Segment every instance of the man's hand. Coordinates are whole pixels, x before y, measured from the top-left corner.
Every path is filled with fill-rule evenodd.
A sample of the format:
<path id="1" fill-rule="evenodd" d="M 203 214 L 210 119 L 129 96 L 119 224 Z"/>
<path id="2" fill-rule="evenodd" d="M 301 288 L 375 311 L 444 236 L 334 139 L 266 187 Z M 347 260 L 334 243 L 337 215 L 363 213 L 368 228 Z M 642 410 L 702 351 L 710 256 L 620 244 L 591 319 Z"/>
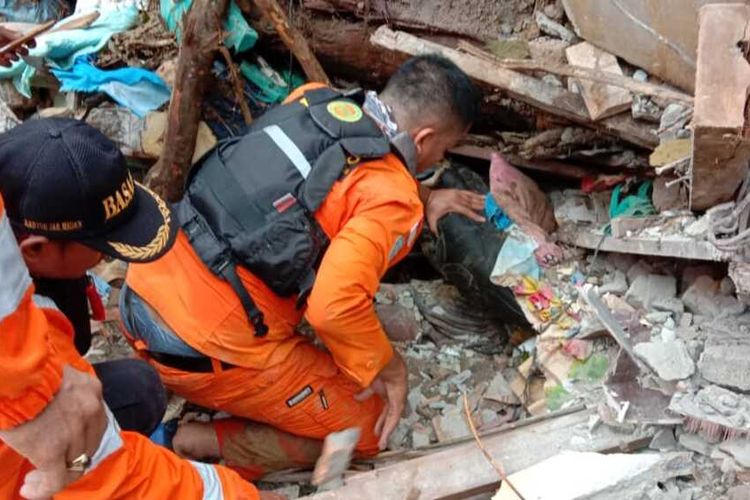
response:
<path id="1" fill-rule="evenodd" d="M 406 365 L 400 355 L 394 351 L 394 355 L 391 361 L 381 371 L 370 386 L 361 393 L 355 396 L 356 400 L 361 401 L 370 397 L 374 394 L 378 394 L 384 399 L 386 404 L 376 423 L 374 431 L 379 437 L 379 449 L 384 450 L 387 446 L 389 437 L 398 425 L 406 404 L 408 389 L 408 373 Z"/>
<path id="2" fill-rule="evenodd" d="M 31 40 L 26 43 L 16 48 L 9 51 L 0 53 L 0 66 L 7 67 L 11 66 L 13 62 L 18 60 L 19 56 L 24 56 L 28 54 L 28 49 L 35 47 L 35 42 Z M 0 26 L 0 48 L 22 36 L 22 34 L 15 31 Z"/>
<path id="3" fill-rule="evenodd" d="M 436 189 L 430 191 L 429 195 L 425 204 L 425 217 L 431 231 L 436 234 L 438 233 L 437 223 L 444 215 L 454 212 L 463 215 L 472 220 L 479 223 L 485 222 L 484 214 L 485 196 L 468 190 L 452 189 Z"/>
<path id="4" fill-rule="evenodd" d="M 32 463 L 36 469 L 27 474 L 20 492 L 23 497 L 30 499 L 46 499 L 51 497 L 71 482 L 76 480 L 82 474 L 68 471 L 68 464 L 84 453 L 92 457 L 97 449 L 107 425 L 107 418 L 102 398 L 101 382 L 95 377 L 65 365 L 59 391 L 41 414 L 34 419 L 10 430 L 0 431 L 0 439 L 9 446 Z"/>

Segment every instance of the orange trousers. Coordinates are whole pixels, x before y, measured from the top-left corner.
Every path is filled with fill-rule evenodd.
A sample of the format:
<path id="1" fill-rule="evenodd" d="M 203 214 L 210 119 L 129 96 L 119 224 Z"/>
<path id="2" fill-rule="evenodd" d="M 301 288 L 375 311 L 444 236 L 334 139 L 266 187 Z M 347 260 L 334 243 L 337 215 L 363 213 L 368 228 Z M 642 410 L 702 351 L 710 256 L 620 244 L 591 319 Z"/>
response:
<path id="1" fill-rule="evenodd" d="M 146 437 L 136 433 L 119 432 L 122 444 L 95 467 L 54 497 L 58 500 L 90 500 L 133 499 L 156 500 L 173 499 L 200 500 L 204 499 L 245 500 L 257 500 L 259 495 L 255 487 L 243 479 L 235 472 L 225 467 L 194 463 L 180 458 L 170 451 L 153 443 Z M 0 441 L 0 500 L 13 500 L 21 498 L 18 493 L 26 473 L 32 470 L 34 466 Z M 93 369 L 77 352 L 70 337 L 61 332 L 53 331 L 50 335 L 51 344 L 58 355 L 76 369 L 93 373 Z"/>
<path id="2" fill-rule="evenodd" d="M 360 403 L 353 398 L 362 389 L 338 369 L 331 355 L 305 342 L 297 345 L 284 362 L 263 370 L 236 367 L 224 370 L 219 368 L 212 373 L 189 373 L 168 367 L 145 357 L 158 371 L 166 387 L 191 402 L 209 408 L 227 412 L 236 417 L 243 417 L 259 423 L 263 423 L 297 436 L 322 440 L 330 433 L 358 426 L 362 433 L 357 449 L 360 456 L 372 456 L 378 452 L 378 438 L 374 432 L 374 426 L 383 408 L 383 400 L 376 395 Z"/>

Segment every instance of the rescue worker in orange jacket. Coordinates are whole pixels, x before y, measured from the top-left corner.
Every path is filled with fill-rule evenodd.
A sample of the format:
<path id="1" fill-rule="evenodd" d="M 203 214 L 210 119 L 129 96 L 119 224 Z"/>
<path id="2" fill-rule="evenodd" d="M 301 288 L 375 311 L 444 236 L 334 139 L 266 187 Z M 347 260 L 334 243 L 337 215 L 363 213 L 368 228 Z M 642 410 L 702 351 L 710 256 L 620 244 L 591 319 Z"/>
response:
<path id="1" fill-rule="evenodd" d="M 54 305 L 34 295 L 34 287 L 10 224 L 30 232 L 47 234 L 56 242 L 47 244 L 33 260 L 38 267 L 57 268 L 57 274 L 79 275 L 100 260 L 103 253 L 133 261 L 157 258 L 170 247 L 174 233 L 171 211 L 163 201 L 133 181 L 116 146 L 95 129 L 77 120 L 46 119 L 29 121 L 0 136 L 0 260 L 0 448 L 0 498 L 103 499 L 128 498 L 259 499 L 257 489 L 226 468 L 186 461 L 135 432 L 121 432 L 113 415 L 102 401 L 101 386 L 92 367 L 76 352 L 71 324 Z"/>
<path id="2" fill-rule="evenodd" d="M 314 84 L 296 90 L 284 105 L 261 116 L 247 135 L 222 143 L 204 157 L 191 175 L 186 195 L 176 208 L 182 227 L 173 248 L 157 261 L 130 266 L 121 298 L 121 316 L 136 348 L 154 365 L 168 388 L 192 402 L 254 421 L 258 438 L 249 440 L 271 447 L 264 424 L 289 434 L 320 440 L 330 433 L 357 426 L 362 431 L 357 451 L 370 456 L 385 448 L 389 436 L 399 422 L 407 393 L 407 368 L 391 345 L 375 313 L 372 299 L 386 270 L 407 255 L 420 234 L 424 212 L 423 197 L 434 217 L 456 207 L 479 221 L 484 198 L 460 191 L 422 195 L 415 175 L 436 163 L 466 132 L 479 113 L 480 94 L 468 77 L 452 62 L 434 55 L 410 59 L 394 74 L 381 94 L 370 92 L 363 96 L 338 93 Z M 223 454 L 240 426 L 233 422 L 215 421 L 211 434 L 214 454 Z M 304 317 L 330 352 L 319 349 L 295 330 Z M 248 478 L 285 465 L 278 455 L 271 464 L 242 463 Z M 207 453 L 188 444 L 181 451 L 196 457 Z M 304 465 L 311 457 L 289 457 L 287 465 Z M 179 430 L 174 444 L 184 443 Z"/>

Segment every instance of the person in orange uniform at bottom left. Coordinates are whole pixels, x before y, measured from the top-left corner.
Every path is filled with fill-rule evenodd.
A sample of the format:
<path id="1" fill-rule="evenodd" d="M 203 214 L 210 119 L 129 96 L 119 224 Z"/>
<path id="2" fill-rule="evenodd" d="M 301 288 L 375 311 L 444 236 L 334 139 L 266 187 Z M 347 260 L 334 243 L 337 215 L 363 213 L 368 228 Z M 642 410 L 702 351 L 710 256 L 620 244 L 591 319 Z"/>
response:
<path id="1" fill-rule="evenodd" d="M 166 203 L 131 179 L 122 156 L 114 144 L 90 126 L 76 120 L 46 119 L 29 121 L 0 136 L 0 262 L 0 479 L 0 499 L 117 499 L 223 499 L 252 500 L 264 497 L 254 487 L 227 468 L 185 460 L 134 432 L 121 432 L 113 415 L 103 402 L 101 387 L 93 369 L 75 350 L 72 325 L 48 300 L 35 304 L 34 287 L 10 223 L 15 222 L 38 234 L 45 231 L 54 242 L 47 245 L 45 263 L 61 265 L 60 272 L 80 274 L 100 260 L 103 253 L 132 261 L 154 259 L 170 248 L 174 233 L 173 217 Z"/>
<path id="2" fill-rule="evenodd" d="M 462 138 L 478 115 L 481 95 L 465 73 L 446 58 L 432 55 L 411 58 L 392 76 L 382 93 L 343 93 L 312 83 L 294 91 L 283 105 L 269 111 L 254 122 L 247 134 L 221 143 L 204 156 L 191 174 L 184 198 L 174 206 L 182 227 L 174 247 L 157 261 L 131 266 L 120 298 L 121 315 L 135 347 L 158 371 L 167 388 L 197 404 L 251 420 L 218 420 L 209 425 L 189 424 L 177 430 L 175 450 L 189 457 L 220 456 L 252 479 L 282 467 L 311 466 L 320 450 L 320 443 L 329 433 L 355 427 L 361 431 L 357 453 L 369 457 L 385 447 L 401 416 L 408 390 L 406 365 L 390 343 L 374 311 L 373 299 L 385 271 L 406 256 L 419 236 L 426 210 L 428 222 L 453 209 L 481 221 L 484 197 L 461 191 L 422 191 L 415 176 L 433 165 Z M 295 330 L 304 316 L 330 352 L 318 348 Z"/>

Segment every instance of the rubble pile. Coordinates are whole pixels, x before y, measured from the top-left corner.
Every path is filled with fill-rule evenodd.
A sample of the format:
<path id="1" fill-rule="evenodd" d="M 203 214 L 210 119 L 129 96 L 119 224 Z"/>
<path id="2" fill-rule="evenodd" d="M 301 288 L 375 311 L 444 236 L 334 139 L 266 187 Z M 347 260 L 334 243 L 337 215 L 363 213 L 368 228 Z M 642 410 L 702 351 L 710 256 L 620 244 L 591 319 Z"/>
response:
<path id="1" fill-rule="evenodd" d="M 519 499 L 510 482 L 529 498 L 646 498 L 651 500 L 750 499 L 750 184 L 746 102 L 750 73 L 747 55 L 750 7 L 739 3 L 668 9 L 667 2 L 579 0 L 363 3 L 350 0 L 306 0 L 279 5 L 274 2 L 233 1 L 209 51 L 191 51 L 182 14 L 190 10 L 190 1 L 80 0 L 11 10 L 0 0 L 5 27 L 23 30 L 53 17 L 61 22 L 25 58 L 0 72 L 0 132 L 38 117 L 76 117 L 98 128 L 123 151 L 136 178 L 157 183 L 164 164 L 181 157 L 187 167 L 223 139 L 241 134 L 246 126 L 307 79 L 340 86 L 379 85 L 406 56 L 437 52 L 452 60 L 485 89 L 483 117 L 430 182 L 460 181 L 459 187 L 481 192 L 496 203 L 486 209 L 488 222 L 461 233 L 468 220 L 452 213 L 437 235 L 424 234 L 415 254 L 433 268 L 427 278 L 407 268 L 405 278 L 382 284 L 373 304 L 386 332 L 409 366 L 408 407 L 384 454 L 374 459 L 325 465 L 345 479 L 313 496 L 320 499 L 366 498 L 376 488 L 381 498 L 463 498 L 480 491 L 500 499 Z M 87 358 L 93 361 L 133 355 L 120 331 L 117 301 L 125 270 L 123 263 L 109 261 L 90 273 L 106 307 L 106 320 L 94 323 L 95 339 Z M 268 488 L 284 485 L 290 498 L 314 492 L 309 475 L 275 475 Z M 204 70 L 185 78 L 187 53 L 212 56 Z M 193 112 L 194 147 L 182 148 L 183 122 Z M 185 418 L 184 404 L 175 400 L 166 419 Z M 503 464 L 508 480 L 486 461 L 484 451 Z M 183 91 L 200 87 L 193 79 L 202 79 L 198 102 Z M 467 259 L 467 248 L 491 254 Z M 174 96 L 188 96 L 179 110 Z M 206 420 L 214 415 L 191 407 Z"/>

